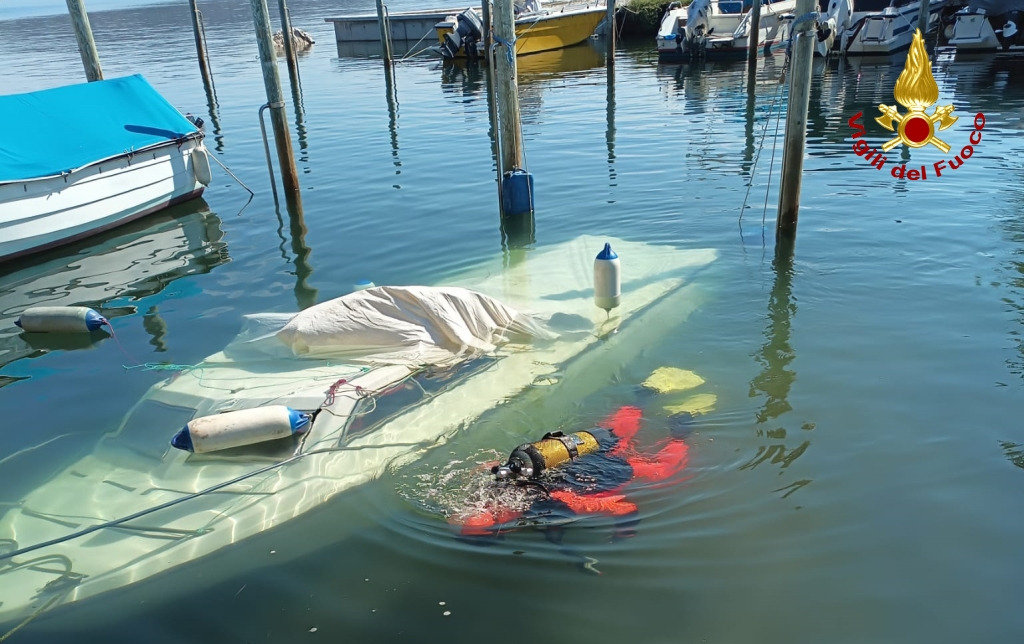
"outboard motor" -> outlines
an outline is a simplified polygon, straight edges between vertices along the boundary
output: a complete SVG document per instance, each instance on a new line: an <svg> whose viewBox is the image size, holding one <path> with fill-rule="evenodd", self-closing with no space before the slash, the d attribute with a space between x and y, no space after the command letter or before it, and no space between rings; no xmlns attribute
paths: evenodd
<svg viewBox="0 0 1024 644"><path fill-rule="evenodd" d="M441 52L444 58L454 58L460 49L464 49L467 57L471 59L476 59L476 43L480 41L483 35L483 28L481 20L474 10L470 8L457 15L455 27L451 33L445 34L441 48Z"/></svg>
<svg viewBox="0 0 1024 644"><path fill-rule="evenodd" d="M1020 11L1013 11L1006 14L1006 21L1002 28L999 38L1001 44L1004 50L1008 49L1012 46L1020 43L1020 27L1024 18L1024 14Z"/></svg>

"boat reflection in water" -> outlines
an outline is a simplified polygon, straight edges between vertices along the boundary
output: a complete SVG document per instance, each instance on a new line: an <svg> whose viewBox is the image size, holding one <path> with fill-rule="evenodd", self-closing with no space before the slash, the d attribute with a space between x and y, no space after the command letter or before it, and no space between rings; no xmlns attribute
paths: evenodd
<svg viewBox="0 0 1024 644"><path fill-rule="evenodd" d="M229 260L219 219L201 198L82 242L26 259L0 265L0 367L22 358L40 355L47 350L85 348L107 335L103 330L84 335L22 333L14 323L25 309L36 306L90 306L110 319L136 312L133 307L112 307L108 304L121 297L136 300L156 294L181 277L205 273ZM143 325L155 331L162 326L154 311L149 311ZM153 341L159 351L161 340L157 331ZM0 380L0 387L11 382Z"/></svg>

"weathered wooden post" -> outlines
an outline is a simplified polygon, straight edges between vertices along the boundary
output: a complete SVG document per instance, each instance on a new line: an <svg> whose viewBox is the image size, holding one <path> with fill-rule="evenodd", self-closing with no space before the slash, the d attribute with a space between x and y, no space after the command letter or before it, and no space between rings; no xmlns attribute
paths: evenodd
<svg viewBox="0 0 1024 644"><path fill-rule="evenodd" d="M756 73L757 62L759 43L761 0L754 0L750 12L750 24L748 40L748 76L753 77Z"/></svg>
<svg viewBox="0 0 1024 644"><path fill-rule="evenodd" d="M67 5L72 22L88 82L103 80L103 76L98 54L91 29L89 19L82 0L66 0Z"/></svg>
<svg viewBox="0 0 1024 644"><path fill-rule="evenodd" d="M490 50L491 44L491 31L492 27L490 5L490 0L482 0L481 5L481 14L483 26L483 40L485 57Z"/></svg>
<svg viewBox="0 0 1024 644"><path fill-rule="evenodd" d="M211 73L209 67L201 13L197 4L197 0L189 0L190 10L196 48L201 75L208 94L212 93L213 83Z"/></svg>
<svg viewBox="0 0 1024 644"><path fill-rule="evenodd" d="M256 35L273 130L286 198L299 200L299 186L295 162L293 157L290 133L288 129L286 111L280 84L272 38L267 0L251 0Z"/></svg>
<svg viewBox="0 0 1024 644"><path fill-rule="evenodd" d="M922 36L926 36L928 34L928 30L930 19L930 15L929 0L921 0L918 23L917 27L921 32Z"/></svg>
<svg viewBox="0 0 1024 644"><path fill-rule="evenodd" d="M776 244L783 238L795 239L799 206L811 76L811 66L815 41L814 25L817 14L814 0L798 0L792 34L793 39L789 94L788 100L776 234Z"/></svg>
<svg viewBox="0 0 1024 644"><path fill-rule="evenodd" d="M376 5L382 50L382 54L385 66L390 66L392 62L391 42L390 31L390 23L386 18L386 9L383 4L382 0L376 0Z"/></svg>
<svg viewBox="0 0 1024 644"><path fill-rule="evenodd" d="M294 44L292 41L292 28L290 20L290 14L287 5L286 0L279 0L279 8L285 52L292 89L299 87L299 74Z"/></svg>
<svg viewBox="0 0 1024 644"><path fill-rule="evenodd" d="M606 21L609 31L608 65L614 65L614 60L617 36L616 21L616 4L615 0L606 0L607 8Z"/></svg>
<svg viewBox="0 0 1024 644"><path fill-rule="evenodd" d="M494 24L494 39L500 47L492 58L496 83L496 97L499 125L498 135L502 175L501 188L501 208L504 215L515 215L533 212L533 178L524 169L523 146L518 95L513 4L511 0L495 0L493 18Z"/></svg>

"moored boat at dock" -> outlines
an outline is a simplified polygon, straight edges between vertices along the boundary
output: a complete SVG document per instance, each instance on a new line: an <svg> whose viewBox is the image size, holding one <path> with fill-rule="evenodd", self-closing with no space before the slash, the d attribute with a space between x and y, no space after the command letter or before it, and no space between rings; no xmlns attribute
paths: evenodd
<svg viewBox="0 0 1024 644"><path fill-rule="evenodd" d="M0 262L81 239L200 195L210 180L210 168L201 128L168 103L141 75L113 79L0 97L0 115L10 126L0 141Z"/></svg>
<svg viewBox="0 0 1024 644"><path fill-rule="evenodd" d="M677 62L693 58L713 58L745 55L749 47L750 29L750 10L752 3L748 0L695 0L685 7L673 2L662 18L656 40L659 58L659 62ZM788 36L788 28L796 7L796 0L761 0L762 5L759 22L758 39L758 49L770 50L784 43Z"/></svg>
<svg viewBox="0 0 1024 644"><path fill-rule="evenodd" d="M1024 36L1020 33L1024 26L1024 0L972 0L969 4L955 14L955 20L948 43L958 52L1024 51Z"/></svg>
<svg viewBox="0 0 1024 644"><path fill-rule="evenodd" d="M606 5L595 2L566 4L551 8L543 8L536 0L531 4L527 4L517 13L515 21L515 51L518 56L559 49L581 43L592 35L607 13ZM482 58L483 23L475 8L468 8L458 14L450 15L435 25L441 56L447 59L459 57Z"/></svg>

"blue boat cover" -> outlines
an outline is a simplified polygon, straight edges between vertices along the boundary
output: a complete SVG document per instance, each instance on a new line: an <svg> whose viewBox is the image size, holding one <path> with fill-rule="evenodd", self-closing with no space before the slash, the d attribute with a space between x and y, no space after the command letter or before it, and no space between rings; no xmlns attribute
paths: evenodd
<svg viewBox="0 0 1024 644"><path fill-rule="evenodd" d="M140 74L121 78L86 83L21 94L0 96L0 121L3 125L3 133L0 137L0 183L52 176L82 168L96 162L166 141L179 139L197 132L197 128L156 91Z"/></svg>

